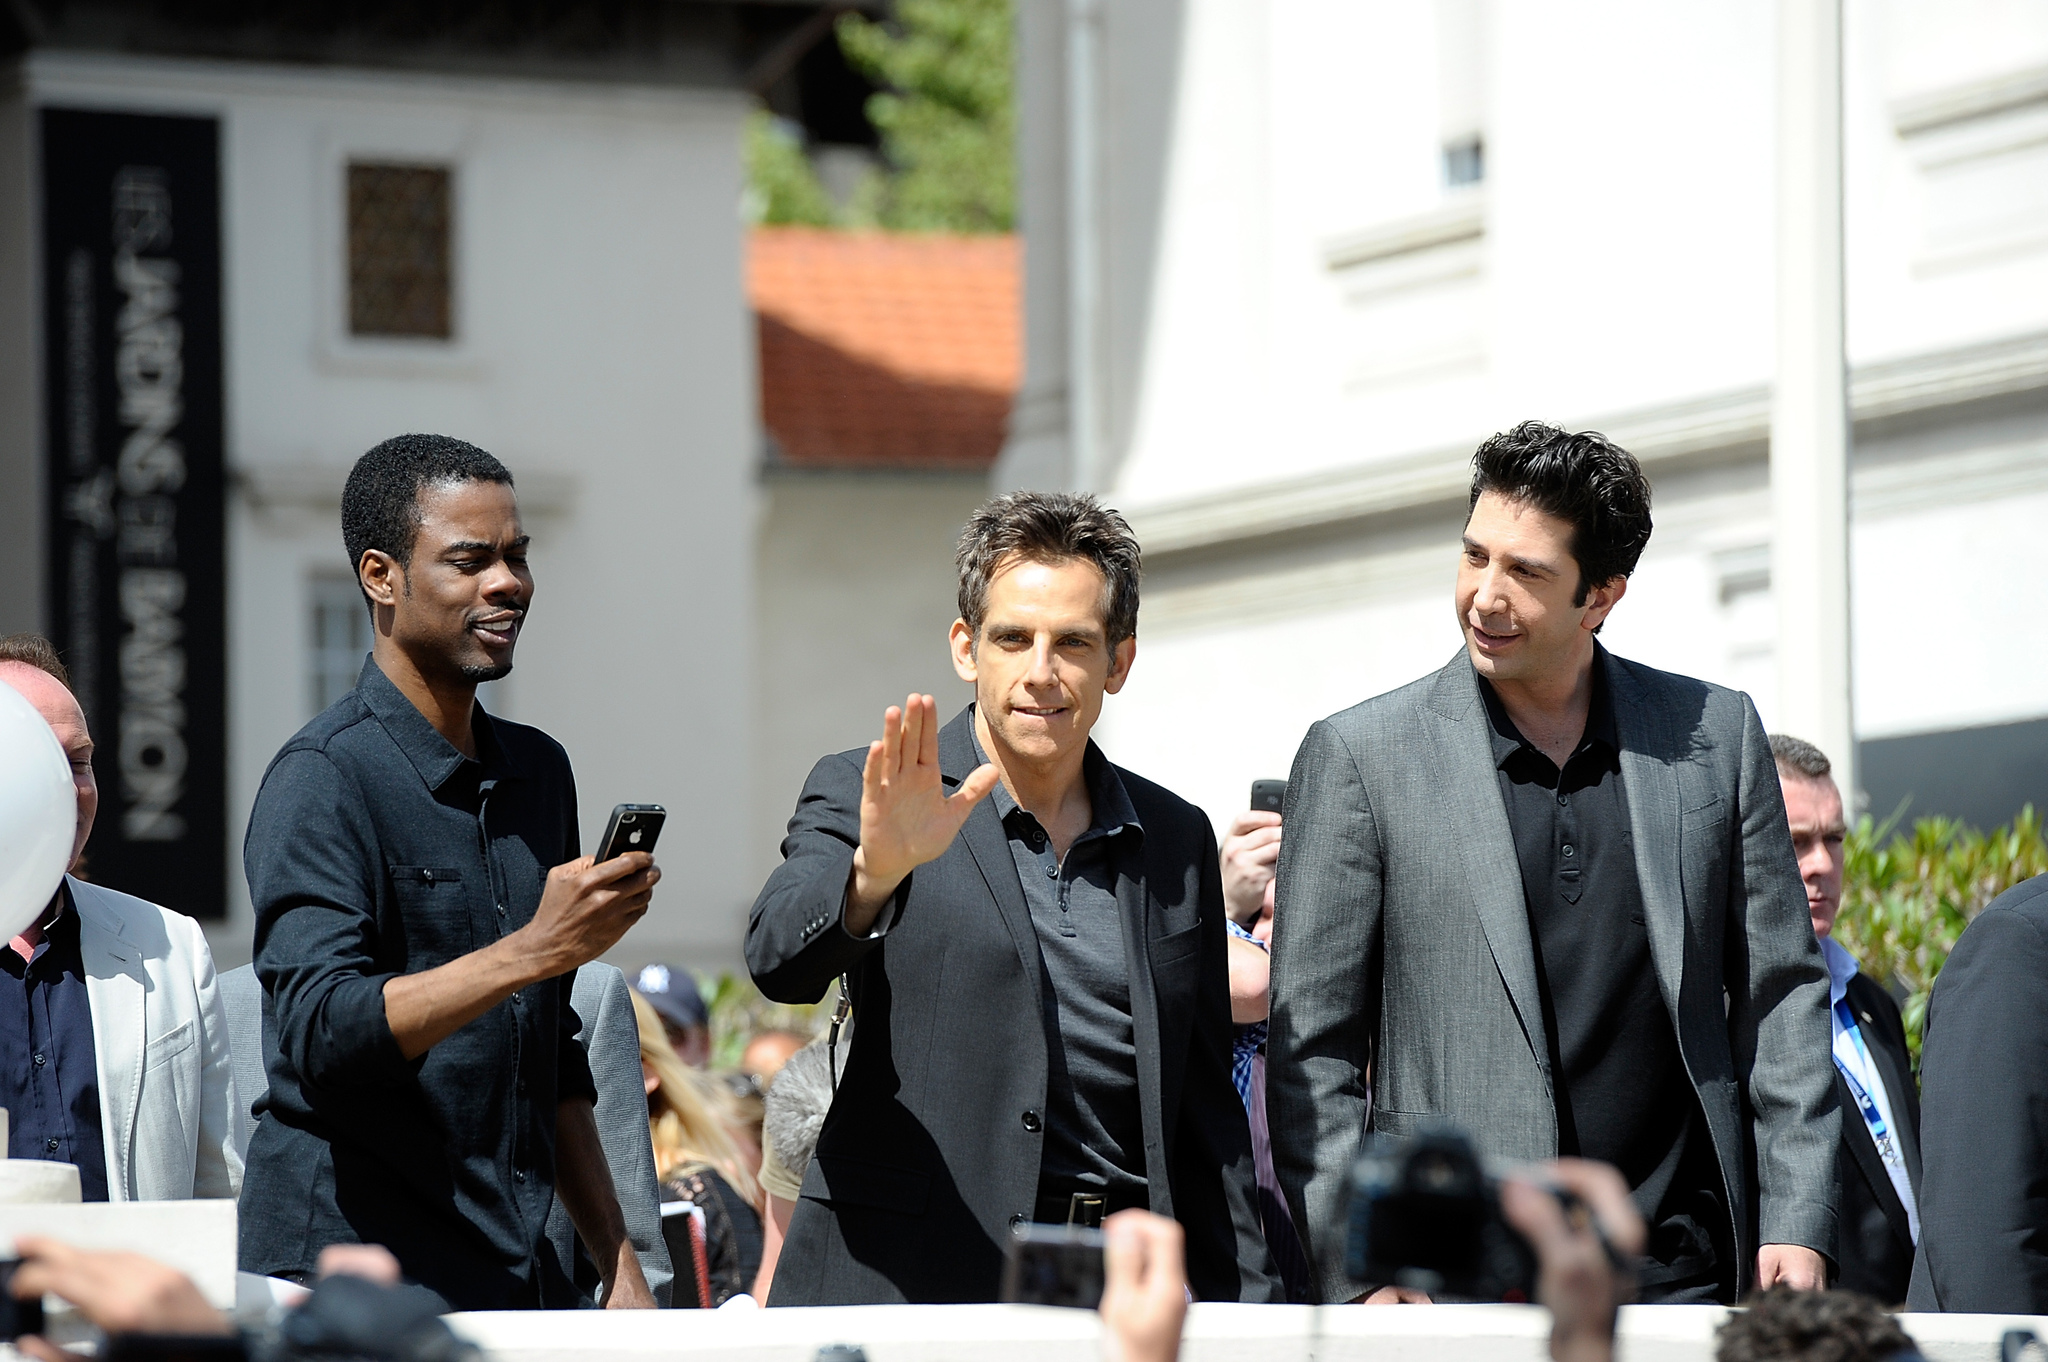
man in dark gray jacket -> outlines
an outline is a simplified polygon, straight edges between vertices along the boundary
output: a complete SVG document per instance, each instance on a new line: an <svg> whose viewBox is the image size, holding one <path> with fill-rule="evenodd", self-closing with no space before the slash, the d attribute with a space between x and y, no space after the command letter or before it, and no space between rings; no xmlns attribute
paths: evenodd
<svg viewBox="0 0 2048 1362"><path fill-rule="evenodd" d="M1088 737L1106 696L1122 688L1136 650L1139 550L1121 518L1084 497L1022 493L996 499L971 519L959 547L961 617L952 627L953 662L977 701L942 730L930 695L888 710L880 742L819 761L800 797L778 867L754 905L745 948L755 982L779 1002L813 1002L845 972L859 1028L774 1268L775 1305L994 1300L1010 1230L1031 1221L1091 1225L1129 1206L1176 1217L1186 1229L1188 1282L1201 1299L1268 1300L1275 1289L1255 1207L1249 1127L1231 1080L1224 913L1214 836L1201 810L1110 762Z"/></svg>
<svg viewBox="0 0 2048 1362"><path fill-rule="evenodd" d="M1593 636L1621 597L1650 532L1649 486L1634 458L1605 439L1526 422L1478 450L1455 599L1467 646L1438 673L1314 725L1295 759L1278 884L1268 1096L1276 1168L1305 1237L1323 1300L1414 1298L1404 1288L1346 1281L1335 1219L1348 1168L1366 1128L1401 1136L1437 1119L1462 1125L1487 1157L1518 1161L1579 1154L1619 1166L1651 1231L1639 1274L1645 1300L1727 1302L1752 1285L1823 1286L1835 1242L1834 1163L1839 1121L1829 1056L1828 980L1811 931L1770 748L1746 696L1613 658Z"/></svg>
<svg viewBox="0 0 2048 1362"><path fill-rule="evenodd" d="M1907 1300L1911 1311L2048 1314L2048 984L2048 876L2038 876L2006 890L1970 922L1942 969L1929 999L1922 1054L1920 1237Z"/></svg>

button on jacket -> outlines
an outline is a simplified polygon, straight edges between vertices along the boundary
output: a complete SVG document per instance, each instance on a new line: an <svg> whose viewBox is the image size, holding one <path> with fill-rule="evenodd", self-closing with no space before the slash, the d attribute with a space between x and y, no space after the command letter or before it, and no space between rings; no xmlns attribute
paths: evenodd
<svg viewBox="0 0 2048 1362"><path fill-rule="evenodd" d="M559 1099L595 1096L570 999L574 973L527 987L411 1061L404 1058L384 1016L383 986L393 977L445 965L526 924L537 910L548 869L579 855L575 792L567 754L543 732L474 712L479 759L465 759L369 661L353 690L288 741L267 772L250 820L244 856L256 914L255 969L263 988L268 1094L259 1105L241 1208L241 1268L264 1274L312 1271L320 1249L336 1241L385 1243L410 1275L464 1310L574 1305L582 1299L541 1244L554 1194L555 1109Z"/></svg>

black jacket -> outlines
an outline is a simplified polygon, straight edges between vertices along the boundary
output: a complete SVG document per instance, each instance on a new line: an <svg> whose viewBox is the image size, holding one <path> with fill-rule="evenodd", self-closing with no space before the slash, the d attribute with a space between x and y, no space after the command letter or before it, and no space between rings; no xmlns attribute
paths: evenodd
<svg viewBox="0 0 2048 1362"><path fill-rule="evenodd" d="M782 847L784 858L753 906L745 948L754 981L772 1000L815 1002L839 973L850 972L857 1033L777 1264L773 1305L988 1301L996 1298L1009 1226L1030 1216L1038 1187L1048 1064L1040 1001L1040 950L1004 830L991 801L976 808L947 852L914 872L878 922L887 934L863 940L848 933L840 920L858 834L864 748L822 759L805 785ZM1151 1210L1179 1218L1186 1231L1189 1282L1200 1299L1277 1300L1255 1204L1252 1153L1244 1109L1232 1085L1224 916L1216 849L1206 816L1162 787L1119 771L1144 830L1141 873L1119 875ZM967 710L941 731L941 770L949 789L975 767Z"/></svg>
<svg viewBox="0 0 2048 1362"><path fill-rule="evenodd" d="M1922 1235L1907 1301L1911 1310L1992 1313L2048 1313L2048 875L2017 885L1996 899L1965 929L1932 991L1922 1052L1923 1107L1920 1203Z"/></svg>
<svg viewBox="0 0 2048 1362"><path fill-rule="evenodd" d="M1842 1152L1837 1166L1841 1185L1838 1207L1839 1238L1837 1287L1866 1294L1890 1306L1905 1301L1915 1253L1906 1211L1840 1071L1835 1078L1841 1110ZM1845 997L1885 1088L1910 1184L1917 1191L1921 1182L1920 1107L1899 1007L1883 988L1863 974L1850 978Z"/></svg>

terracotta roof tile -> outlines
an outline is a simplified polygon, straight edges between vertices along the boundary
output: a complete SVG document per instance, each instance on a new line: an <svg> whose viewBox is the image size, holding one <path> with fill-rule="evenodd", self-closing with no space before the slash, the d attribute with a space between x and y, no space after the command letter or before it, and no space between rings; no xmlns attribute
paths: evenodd
<svg viewBox="0 0 2048 1362"><path fill-rule="evenodd" d="M800 228L763 228L750 234L748 293L758 320L763 420L788 463L805 466L987 467L1000 451L1021 370L1020 246L1014 237L852 233Z"/></svg>

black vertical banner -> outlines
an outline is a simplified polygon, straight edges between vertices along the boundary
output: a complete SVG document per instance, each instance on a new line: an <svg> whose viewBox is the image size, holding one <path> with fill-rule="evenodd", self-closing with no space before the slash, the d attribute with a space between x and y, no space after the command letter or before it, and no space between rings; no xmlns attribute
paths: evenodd
<svg viewBox="0 0 2048 1362"><path fill-rule="evenodd" d="M100 806L86 861L91 880L206 919L225 916L226 874L225 590L220 209L217 120L45 108L41 113L47 439L49 622L94 734Z"/></svg>

